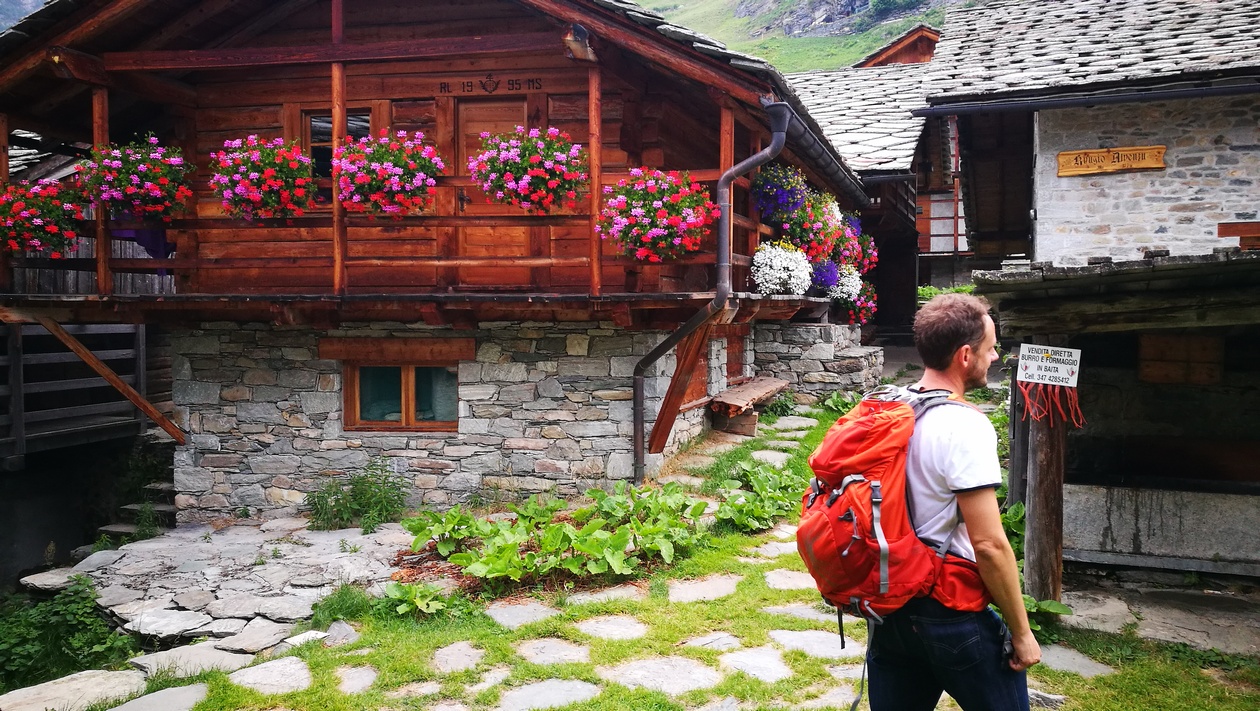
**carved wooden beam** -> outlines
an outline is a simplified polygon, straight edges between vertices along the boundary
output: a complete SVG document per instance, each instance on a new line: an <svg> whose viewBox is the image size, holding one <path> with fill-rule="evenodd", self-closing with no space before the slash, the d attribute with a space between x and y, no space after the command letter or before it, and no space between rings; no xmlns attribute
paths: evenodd
<svg viewBox="0 0 1260 711"><path fill-rule="evenodd" d="M197 99L195 88L182 82L140 73L116 74L112 75L108 72L102 59L82 52L64 47L53 47L48 50L48 58L57 76L95 86L113 87L151 101L164 104L175 104L183 106L195 106Z"/></svg>
<svg viewBox="0 0 1260 711"><path fill-rule="evenodd" d="M7 64L0 72L0 92L6 91L20 81L36 72L45 60L48 47L73 45L95 36L125 19L132 13L149 4L152 0L115 0L102 6L90 15L82 18L74 18L75 22L62 31Z"/></svg>

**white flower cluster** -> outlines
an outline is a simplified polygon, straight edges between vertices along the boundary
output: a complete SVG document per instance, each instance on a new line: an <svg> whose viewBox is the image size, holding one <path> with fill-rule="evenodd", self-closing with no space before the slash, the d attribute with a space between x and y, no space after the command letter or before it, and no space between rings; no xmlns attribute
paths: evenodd
<svg viewBox="0 0 1260 711"><path fill-rule="evenodd" d="M852 302L856 300L862 289L862 280L860 274L854 266L845 264L839 266L838 282L829 290L828 295L831 299Z"/></svg>
<svg viewBox="0 0 1260 711"><path fill-rule="evenodd" d="M812 269L804 253L800 249L772 244L762 244L753 256L751 273L759 292L766 295L776 294L795 295L803 295L809 287L811 282Z"/></svg>

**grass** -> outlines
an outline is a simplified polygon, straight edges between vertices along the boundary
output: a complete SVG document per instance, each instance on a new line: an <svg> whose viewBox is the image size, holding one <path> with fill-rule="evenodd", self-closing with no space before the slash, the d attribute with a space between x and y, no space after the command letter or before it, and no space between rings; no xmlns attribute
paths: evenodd
<svg viewBox="0 0 1260 711"><path fill-rule="evenodd" d="M783 591L770 589L764 582L764 571L780 568L804 571L802 560L791 554L758 565L735 559L773 537L767 533L751 536L715 530L705 545L668 568L658 568L638 580L648 592L646 599L564 606L568 591L522 590L559 608L563 614L513 631L504 630L479 611L460 618L384 618L368 613L372 605L361 590L343 586L322 606L312 626L323 627L334 619L356 619L363 638L348 647L328 649L313 643L289 652L307 661L315 682L307 691L268 697L227 683L226 674L214 671L189 680L150 679L150 691L184 683L207 682L210 694L194 711L290 709L294 711L364 711L385 708L413 711L430 707L441 699L458 700L474 709L495 708L504 690L547 678L576 679L600 685L604 691L596 699L566 707L575 711L682 710L730 696L754 709L792 708L838 685L825 668L840 662L812 659L797 651L782 654L794 675L771 685L739 673L728 673L716 687L671 698L655 691L632 690L601 680L595 668L653 656L684 656L716 668L721 652L680 645L685 640L714 631L728 631L741 639L745 649L770 644L770 630L835 630L834 623L810 621L760 612L765 607L793 603L816 604L817 594L809 590ZM1030 682L1042 691L1069 695L1068 711L1176 710L1250 711L1260 707L1260 660L1210 653L1140 640L1131 634L1114 635L1065 629L1059 632L1065 643L1119 670L1115 674L1088 680L1036 666ZM744 575L734 595L715 601L681 604L667 602L669 580L702 577L716 572ZM523 640L552 636L590 647L590 663L544 666L528 663L516 654L514 646ZM615 642L586 636L574 626L580 620L611 614L631 615L650 626L646 638ZM429 667L434 651L456 641L469 641L486 653L477 669L443 676ZM702 491L712 490L734 464L772 437L758 438L717 456L714 464L696 473L708 480ZM378 681L366 692L350 697L337 691L337 667L366 665L379 670ZM832 422L822 414L787 464L799 472L807 471L806 459ZM385 694L407 683L436 680L442 687L438 696L406 700L389 698ZM476 694L464 692L487 670L498 665L512 670L506 682ZM849 620L845 630L850 639L865 640L864 625ZM369 650L363 657L351 654L357 650ZM956 708L947 701L940 708Z"/></svg>

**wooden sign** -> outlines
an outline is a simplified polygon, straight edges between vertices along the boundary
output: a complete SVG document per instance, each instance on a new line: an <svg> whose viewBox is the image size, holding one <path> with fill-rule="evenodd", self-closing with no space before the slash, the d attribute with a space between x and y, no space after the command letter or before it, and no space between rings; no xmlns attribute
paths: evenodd
<svg viewBox="0 0 1260 711"><path fill-rule="evenodd" d="M1109 149L1067 151L1058 153L1058 177L1145 170L1159 170L1165 168L1164 158L1166 146L1155 146L1123 147Z"/></svg>

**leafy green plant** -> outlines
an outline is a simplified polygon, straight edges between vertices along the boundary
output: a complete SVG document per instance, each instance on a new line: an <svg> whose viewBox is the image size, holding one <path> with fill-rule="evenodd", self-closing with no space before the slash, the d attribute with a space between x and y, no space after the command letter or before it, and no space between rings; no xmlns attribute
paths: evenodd
<svg viewBox="0 0 1260 711"><path fill-rule="evenodd" d="M920 304L924 303L941 294L946 293L965 293L969 294L974 292L975 284L965 284L942 288L926 285L917 287L917 299Z"/></svg>
<svg viewBox="0 0 1260 711"><path fill-rule="evenodd" d="M725 481L720 492L724 499L716 513L716 518L742 531L760 531L772 527L777 519L795 509L799 504L800 495L807 483L805 479L792 470L777 471L764 466L745 462L738 463L733 473L737 478Z"/></svg>
<svg viewBox="0 0 1260 711"><path fill-rule="evenodd" d="M68 587L49 600L34 602L25 597L15 596L0 600L0 693L53 679L85 669L120 666L137 650L131 637L115 633L97 611L95 603L96 593L89 578L76 576Z"/></svg>
<svg viewBox="0 0 1260 711"><path fill-rule="evenodd" d="M324 629L335 620L359 620L368 616L372 610L373 601L363 588L348 584L342 584L326 597L313 606L312 628Z"/></svg>
<svg viewBox="0 0 1260 711"><path fill-rule="evenodd" d="M764 411L769 414L777 416L787 416L792 414L795 410L796 404L793 391L789 389L782 392L769 403L765 407Z"/></svg>
<svg viewBox="0 0 1260 711"><path fill-rule="evenodd" d="M92 552L94 553L106 550L113 550L118 546L111 537L105 534L101 534L92 545Z"/></svg>
<svg viewBox="0 0 1260 711"><path fill-rule="evenodd" d="M821 399L820 403L823 408L838 415L842 415L847 413L860 402L861 397L860 393L838 390Z"/></svg>
<svg viewBox="0 0 1260 711"><path fill-rule="evenodd" d="M153 538L157 536L159 532L159 524L156 510L151 502L146 501L141 504L136 515L136 527L134 535L136 540L143 540Z"/></svg>
<svg viewBox="0 0 1260 711"><path fill-rule="evenodd" d="M327 482L317 491L306 496L310 508L312 529L334 530L349 527L357 522L365 534L374 532L382 523L398 520L406 508L407 483L405 478L393 472L386 457L373 457L362 471L353 474L345 481L335 480Z"/></svg>
<svg viewBox="0 0 1260 711"><path fill-rule="evenodd" d="M406 584L390 581L385 588L385 597L395 602L395 612L399 615L413 615L418 616L435 614L447 607L439 587L431 584Z"/></svg>

